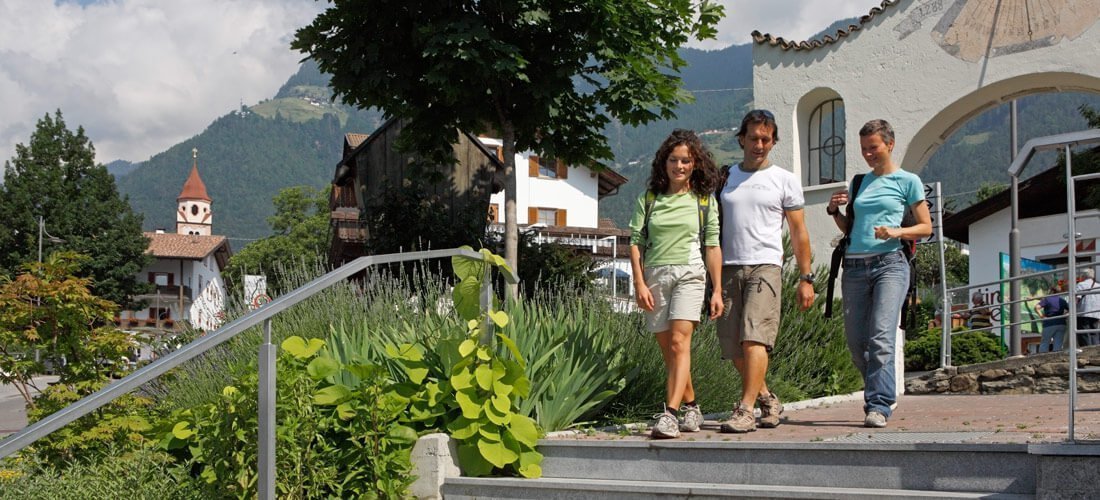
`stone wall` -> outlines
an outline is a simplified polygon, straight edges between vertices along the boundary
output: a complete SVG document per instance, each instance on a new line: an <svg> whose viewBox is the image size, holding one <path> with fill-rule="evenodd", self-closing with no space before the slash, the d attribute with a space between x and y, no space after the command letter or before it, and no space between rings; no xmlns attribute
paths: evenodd
<svg viewBox="0 0 1100 500"><path fill-rule="evenodd" d="M1019 394L1044 393L1066 393L1068 389L1069 364L1067 351L1061 351L1011 358L999 361L941 369L910 379L906 380L906 394ZM1079 368L1100 368L1100 346L1089 346L1081 349L1077 356ZM1077 392L1100 392L1100 373L1078 373Z"/></svg>

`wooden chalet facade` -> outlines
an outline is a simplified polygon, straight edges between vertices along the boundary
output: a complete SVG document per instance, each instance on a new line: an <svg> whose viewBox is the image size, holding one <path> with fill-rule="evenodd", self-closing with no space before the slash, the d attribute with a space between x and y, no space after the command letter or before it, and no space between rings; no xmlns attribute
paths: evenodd
<svg viewBox="0 0 1100 500"><path fill-rule="evenodd" d="M391 119L370 135L350 134L345 135L342 160L336 165L330 202L330 216L332 235L328 257L332 264L338 265L366 254L371 237L367 221L380 217L386 208L379 203L391 188L403 186L406 179L418 172L416 156L398 152L394 144L402 128L402 121ZM424 197L433 199L437 209L449 213L452 219L476 206L484 214L491 193L503 189L503 183L494 182L496 172L503 169L499 151L484 145L475 137L467 133L459 133L453 145L455 164L450 168L440 168L442 180L427 185ZM481 220L481 234L487 221Z"/></svg>

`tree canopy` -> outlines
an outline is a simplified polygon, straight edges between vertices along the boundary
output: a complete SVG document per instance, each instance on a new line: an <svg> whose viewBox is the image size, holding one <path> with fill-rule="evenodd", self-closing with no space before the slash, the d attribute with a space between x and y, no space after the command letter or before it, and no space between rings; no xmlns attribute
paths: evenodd
<svg viewBox="0 0 1100 500"><path fill-rule="evenodd" d="M303 262L311 264L321 261L327 253L329 233L329 189L320 190L307 186L295 186L283 189L272 199L276 212L268 221L276 234L248 244L230 258L226 272L227 286L235 290L243 274L262 274L266 276L269 289L281 290L289 283L284 283L284 272L292 263Z"/></svg>
<svg viewBox="0 0 1100 500"><path fill-rule="evenodd" d="M505 259L516 267L517 251L515 152L529 150L573 164L593 165L613 157L603 130L612 117L630 126L673 116L676 106L691 99L676 73L685 63L676 50L692 39L713 38L724 9L709 0L567 0L459 0L446 2L369 0L355 3L337 3L297 32L292 47L308 54L331 79L335 96L358 107L379 107L387 117L407 120L398 144L444 162L449 159L450 144L458 131L500 134L505 164Z"/></svg>
<svg viewBox="0 0 1100 500"><path fill-rule="evenodd" d="M15 157L5 163L4 182L0 199L0 218L6 226L0 232L0 274L13 276L22 264L38 260L39 218L43 220L44 233L62 239L61 243L54 243L43 233L43 260L50 252L61 249L75 251L90 258L82 264L78 276L91 278L90 288L95 295L118 304L133 306L132 297L147 290L148 284L138 281L137 275L151 258L145 254L148 243L141 230L142 219L118 193L114 180L103 165L96 165L94 147L79 126L75 132L67 128L59 109L53 117L46 115L39 121L27 145L17 144Z"/></svg>

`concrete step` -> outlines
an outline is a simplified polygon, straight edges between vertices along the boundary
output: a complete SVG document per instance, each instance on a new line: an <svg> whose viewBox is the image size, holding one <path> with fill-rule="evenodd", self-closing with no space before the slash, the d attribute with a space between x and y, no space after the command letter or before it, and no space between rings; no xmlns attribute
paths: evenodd
<svg viewBox="0 0 1100 500"><path fill-rule="evenodd" d="M704 485L742 485L869 490L887 490L992 493L1032 495L1036 492L1038 457L1028 453L1027 444L865 443L816 442L812 443L741 442L564 440L541 440L539 450L544 454L543 477L547 479L635 481L666 484L677 483Z"/></svg>
<svg viewBox="0 0 1100 500"><path fill-rule="evenodd" d="M874 499L923 500L932 498L941 499L991 499L1016 500L1033 499L1034 495L979 492L969 492L852 488L701 483L549 478L536 479L498 478L448 478L441 489L446 500L485 500L508 499L547 500L628 500L685 498L700 499L754 498L793 499Z"/></svg>

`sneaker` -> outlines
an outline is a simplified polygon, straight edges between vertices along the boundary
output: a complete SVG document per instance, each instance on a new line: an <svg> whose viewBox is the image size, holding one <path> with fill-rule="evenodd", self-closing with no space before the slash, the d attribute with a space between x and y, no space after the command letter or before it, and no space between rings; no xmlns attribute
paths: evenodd
<svg viewBox="0 0 1100 500"><path fill-rule="evenodd" d="M780 416L783 411L782 404L774 393L771 393L766 396L758 396L757 402L761 409L760 424L760 428L774 428L780 426Z"/></svg>
<svg viewBox="0 0 1100 500"><path fill-rule="evenodd" d="M680 410L682 414L682 419L679 424L679 430L685 432L696 432L700 430L701 423L703 422L703 416L698 405L683 405Z"/></svg>
<svg viewBox="0 0 1100 500"><path fill-rule="evenodd" d="M870 428L883 428L887 426L887 420L884 414L877 411L871 411L866 414L864 422L864 426Z"/></svg>
<svg viewBox="0 0 1100 500"><path fill-rule="evenodd" d="M651 431L651 438L660 439L676 438L680 436L679 424L675 416L674 416L666 410L665 412L653 416L656 420Z"/></svg>
<svg viewBox="0 0 1100 500"><path fill-rule="evenodd" d="M752 408L745 407L743 404L739 404L734 410L730 418L726 421L721 423L720 428L720 432L731 433L744 433L751 432L756 430L756 423Z"/></svg>

